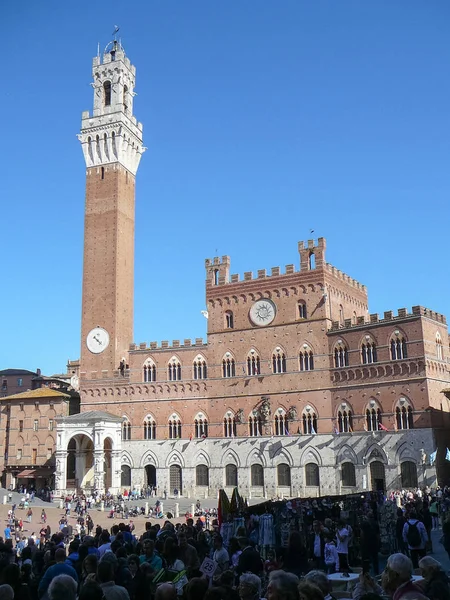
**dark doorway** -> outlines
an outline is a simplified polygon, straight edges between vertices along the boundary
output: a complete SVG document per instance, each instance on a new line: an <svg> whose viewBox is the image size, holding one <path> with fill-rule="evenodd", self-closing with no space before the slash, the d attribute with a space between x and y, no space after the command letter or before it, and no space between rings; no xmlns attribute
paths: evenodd
<svg viewBox="0 0 450 600"><path fill-rule="evenodd" d="M170 493L174 493L175 488L181 496L182 492L182 468L178 465L170 465Z"/></svg>
<svg viewBox="0 0 450 600"><path fill-rule="evenodd" d="M156 469L154 465L146 465L145 467L146 479L147 485L156 487Z"/></svg>
<svg viewBox="0 0 450 600"><path fill-rule="evenodd" d="M131 485L131 467L127 465L122 465L121 470L121 486L124 487L130 487Z"/></svg>
<svg viewBox="0 0 450 600"><path fill-rule="evenodd" d="M380 491L385 492L386 487L385 480L385 467L383 463L379 461L375 461L370 464L371 483L371 487L372 491Z"/></svg>

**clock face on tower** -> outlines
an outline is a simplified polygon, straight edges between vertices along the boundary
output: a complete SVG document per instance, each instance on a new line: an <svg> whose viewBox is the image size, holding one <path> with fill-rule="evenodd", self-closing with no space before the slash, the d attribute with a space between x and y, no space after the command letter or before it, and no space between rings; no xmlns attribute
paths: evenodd
<svg viewBox="0 0 450 600"><path fill-rule="evenodd" d="M88 350L94 354L99 354L103 352L108 346L110 340L108 332L104 328L96 327L87 334L86 343Z"/></svg>
<svg viewBox="0 0 450 600"><path fill-rule="evenodd" d="M262 299L255 302L252 306L250 310L250 319L255 325L260 326L269 325L274 319L276 315L276 306L271 300L267 299Z"/></svg>

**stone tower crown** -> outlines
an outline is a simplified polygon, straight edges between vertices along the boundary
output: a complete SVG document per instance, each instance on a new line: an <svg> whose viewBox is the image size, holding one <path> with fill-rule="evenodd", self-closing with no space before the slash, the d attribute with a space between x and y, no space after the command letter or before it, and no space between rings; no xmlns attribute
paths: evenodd
<svg viewBox="0 0 450 600"><path fill-rule="evenodd" d="M136 68L130 63L119 41L112 41L106 48L102 58L98 56L93 59L93 89L94 99L92 116L89 111L82 112L82 121L81 132L78 137L81 142L85 160L87 167L102 166L118 162L135 176L141 156L145 149L142 143L142 124L138 122L133 114L133 104Z"/></svg>

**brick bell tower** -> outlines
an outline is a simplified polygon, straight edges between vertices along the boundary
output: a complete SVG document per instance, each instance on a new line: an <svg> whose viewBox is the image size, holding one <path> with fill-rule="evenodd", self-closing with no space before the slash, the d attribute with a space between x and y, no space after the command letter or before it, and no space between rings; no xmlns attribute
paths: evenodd
<svg viewBox="0 0 450 600"><path fill-rule="evenodd" d="M133 103L136 68L130 63L119 41L112 41L106 48L102 57L98 56L93 59L93 113L83 112L80 139L86 164L86 185L81 340L80 378L86 380L113 376L113 371L118 369L122 359L126 358L129 345L133 340L134 244L135 214L135 178L141 156L145 149L142 144L142 126L133 115Z"/></svg>

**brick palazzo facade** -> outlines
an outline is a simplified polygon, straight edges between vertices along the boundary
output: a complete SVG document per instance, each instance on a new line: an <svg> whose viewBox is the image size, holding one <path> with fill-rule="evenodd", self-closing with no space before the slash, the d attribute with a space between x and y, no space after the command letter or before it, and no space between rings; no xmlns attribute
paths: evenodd
<svg viewBox="0 0 450 600"><path fill-rule="evenodd" d="M441 391L449 386L449 342L445 316L420 306L377 315L369 314L367 288L325 261L326 239L298 243L299 268L291 264L255 274L231 275L229 256L206 260L207 339L130 344L133 337L134 180L142 151L142 127L131 114L135 69L115 41L101 58L94 58L94 113L83 113L81 140L87 167L85 239L80 377L81 414L58 418L56 489L140 487L152 483L172 494L175 488L192 497L216 496L218 488L238 486L247 497L333 494L368 489L386 489L436 483L436 465L430 467L429 457L448 425L449 402Z"/></svg>

